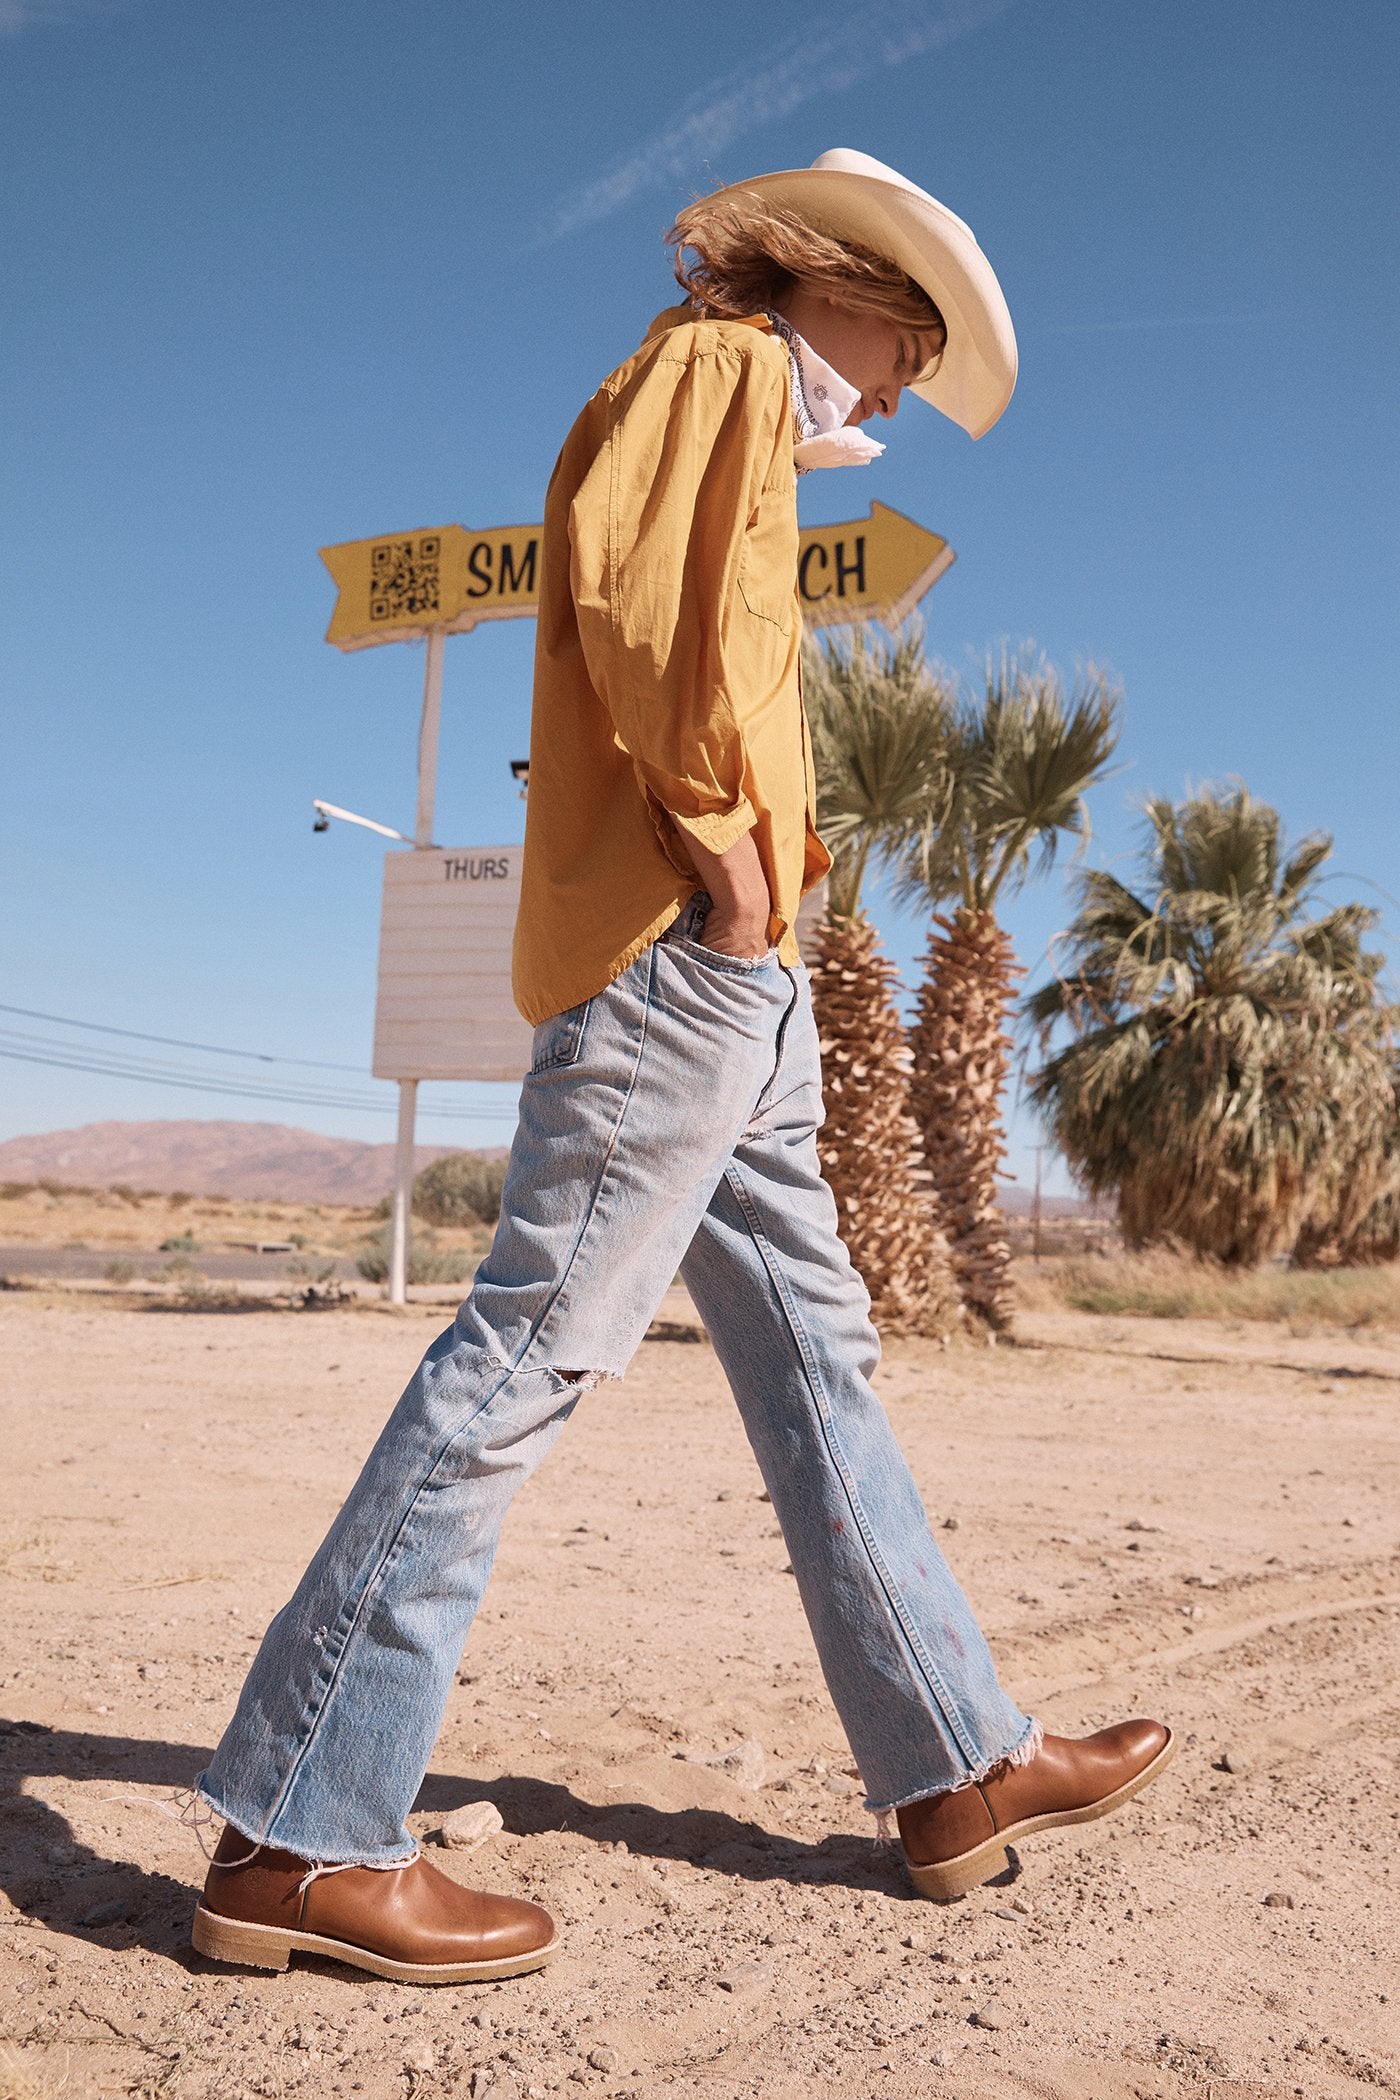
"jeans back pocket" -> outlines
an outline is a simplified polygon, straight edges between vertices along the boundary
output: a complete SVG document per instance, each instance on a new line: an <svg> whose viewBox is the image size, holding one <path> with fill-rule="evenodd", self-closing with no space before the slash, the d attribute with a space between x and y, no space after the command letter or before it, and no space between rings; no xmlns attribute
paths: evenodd
<svg viewBox="0 0 1400 2100"><path fill-rule="evenodd" d="M580 1057L592 999L564 1011L537 1025L533 1035L531 1074L573 1065Z"/></svg>

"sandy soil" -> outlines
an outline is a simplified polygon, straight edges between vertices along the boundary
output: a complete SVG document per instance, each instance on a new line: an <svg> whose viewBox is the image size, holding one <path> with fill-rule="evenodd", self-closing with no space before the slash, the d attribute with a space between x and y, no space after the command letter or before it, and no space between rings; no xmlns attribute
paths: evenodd
<svg viewBox="0 0 1400 2100"><path fill-rule="evenodd" d="M489 1797L507 1832L476 1856L432 1855L462 1877L547 1899L569 1941L553 1970L506 1985L418 1992L309 1962L280 1977L217 1969L192 1954L185 1933L203 1862L191 1835L148 1809L190 1781L222 1726L258 1630L285 1596L440 1314L131 1311L19 1293L0 1301L5 1387L0 1504L0 2030L10 2041L0 2094L305 2095L706 2095L711 2100L1156 2100L1400 2093L1396 1742L1400 1703L1400 1350L1393 1341L1034 1313L1018 1347L983 1353L891 1344L882 1387L950 1554L986 1624L1012 1690L1053 1728L1075 1733L1131 1711L1161 1712L1183 1732L1183 1753L1160 1783L1113 1820L1028 1841L1013 1880L943 1907L914 1899L890 1850L878 1850L812 1656L785 1554L711 1352L701 1341L649 1341L623 1384L587 1397L552 1461L519 1500L415 1818L425 1834L454 1806ZM695 1761L754 1738L764 1747L761 1786Z"/></svg>

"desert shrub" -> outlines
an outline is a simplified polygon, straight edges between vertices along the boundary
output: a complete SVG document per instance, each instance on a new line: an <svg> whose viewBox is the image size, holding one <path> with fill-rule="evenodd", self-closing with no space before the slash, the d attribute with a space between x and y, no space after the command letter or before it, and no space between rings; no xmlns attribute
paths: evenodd
<svg viewBox="0 0 1400 2100"><path fill-rule="evenodd" d="M1395 1268L1335 1268L1323 1271L1271 1266L1248 1272L1182 1251L1163 1249L1117 1256L1082 1255L1022 1269L1017 1283L1020 1302L1034 1309L1068 1308L1096 1314L1166 1318L1281 1321L1296 1327L1400 1327L1400 1275Z"/></svg>
<svg viewBox="0 0 1400 2100"><path fill-rule="evenodd" d="M413 1211L433 1225L454 1226L469 1223L494 1223L498 1217L506 1160L470 1151L448 1153L418 1174L413 1185Z"/></svg>
<svg viewBox="0 0 1400 2100"><path fill-rule="evenodd" d="M461 1283L471 1264L471 1256L463 1250L443 1248L430 1230L420 1228L410 1235L407 1281L411 1284ZM386 1225L356 1252L355 1261L359 1273L371 1282L387 1281L389 1266L390 1228Z"/></svg>
<svg viewBox="0 0 1400 2100"><path fill-rule="evenodd" d="M190 1254L201 1251L197 1240L189 1233L172 1236L161 1242L159 1251L163 1253Z"/></svg>
<svg viewBox="0 0 1400 2100"><path fill-rule="evenodd" d="M134 1280L140 1274L137 1264L123 1257L119 1257L106 1264L102 1273L106 1280L115 1284L125 1284Z"/></svg>

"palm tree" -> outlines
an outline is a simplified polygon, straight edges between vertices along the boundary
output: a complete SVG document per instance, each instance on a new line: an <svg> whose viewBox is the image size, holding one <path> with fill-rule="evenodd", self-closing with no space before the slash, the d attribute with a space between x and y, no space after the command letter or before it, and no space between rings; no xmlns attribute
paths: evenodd
<svg viewBox="0 0 1400 2100"><path fill-rule="evenodd" d="M954 1272L967 1306L994 1332L1008 1323L1010 1250L996 1199L997 1168L1004 1154L1001 1102L1010 1046L1005 1024L1021 972L996 908L1034 873L1048 869L1063 837L1087 838L1086 792L1104 773L1117 736L1118 692L1102 672L1087 670L1068 697L1049 663L1024 653L987 664L980 692L955 691L945 752L945 798L907 838L901 856L901 892L933 910L933 924L911 1038L914 1060L910 1099L952 1244Z"/></svg>
<svg viewBox="0 0 1400 2100"><path fill-rule="evenodd" d="M919 825L947 797L942 754L948 727L947 699L926 668L916 634L893 638L860 628L843 645L832 639L804 649L804 687L818 788L818 827L833 857L812 971L812 993L822 1052L825 1121L819 1139L822 1170L835 1196L846 1245L871 1294L873 1315L885 1331L945 1335L960 1323L961 1312L917 1129L909 1113L909 1051L894 994L896 974L860 901L870 858Z"/></svg>
<svg viewBox="0 0 1400 2100"><path fill-rule="evenodd" d="M1400 1258L1400 1058L1398 1054L1390 1075L1392 1097L1378 1146L1369 1148L1359 1175L1347 1161L1333 1171L1333 1193L1303 1225L1293 1250L1294 1266L1370 1266Z"/></svg>
<svg viewBox="0 0 1400 2100"><path fill-rule="evenodd" d="M1376 914L1354 902L1316 915L1316 875L1331 853L1331 838L1318 833L1287 849L1277 813L1240 787L1204 789L1181 803L1150 799L1142 883L1136 892L1103 870L1083 874L1067 966L1027 1002L1044 1044L1062 1023L1073 1039L1036 1074L1031 1091L1078 1179L1095 1194L1118 1193L1124 1235L1134 1245L1170 1236L1229 1263L1252 1264L1292 1247L1307 1230L1320 1246L1352 1237L1385 1189L1387 1138L1394 1131L1393 1012L1382 1003L1377 982L1380 959L1360 945Z"/></svg>

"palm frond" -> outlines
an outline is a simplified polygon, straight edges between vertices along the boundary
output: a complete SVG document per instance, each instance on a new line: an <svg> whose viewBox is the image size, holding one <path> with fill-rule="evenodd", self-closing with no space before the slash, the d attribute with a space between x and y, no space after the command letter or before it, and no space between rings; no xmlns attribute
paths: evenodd
<svg viewBox="0 0 1400 2100"><path fill-rule="evenodd" d="M1064 839L1088 840L1086 794L1103 777L1116 742L1120 699L1117 686L1093 667L1082 673L1068 697L1051 665L1025 651L987 665L980 694L959 688L947 747L948 805L907 838L898 854L897 888L905 900L933 907L952 901L974 910L992 909L1001 891L1010 891L1050 865Z"/></svg>
<svg viewBox="0 0 1400 2100"><path fill-rule="evenodd" d="M945 682L924 660L921 637L915 628L894 636L868 625L841 639L828 637L804 645L804 691L818 791L817 825L835 863L829 883L832 916L849 921L859 909L861 881L871 853L885 854L946 816L952 792L946 754L954 707Z"/></svg>

